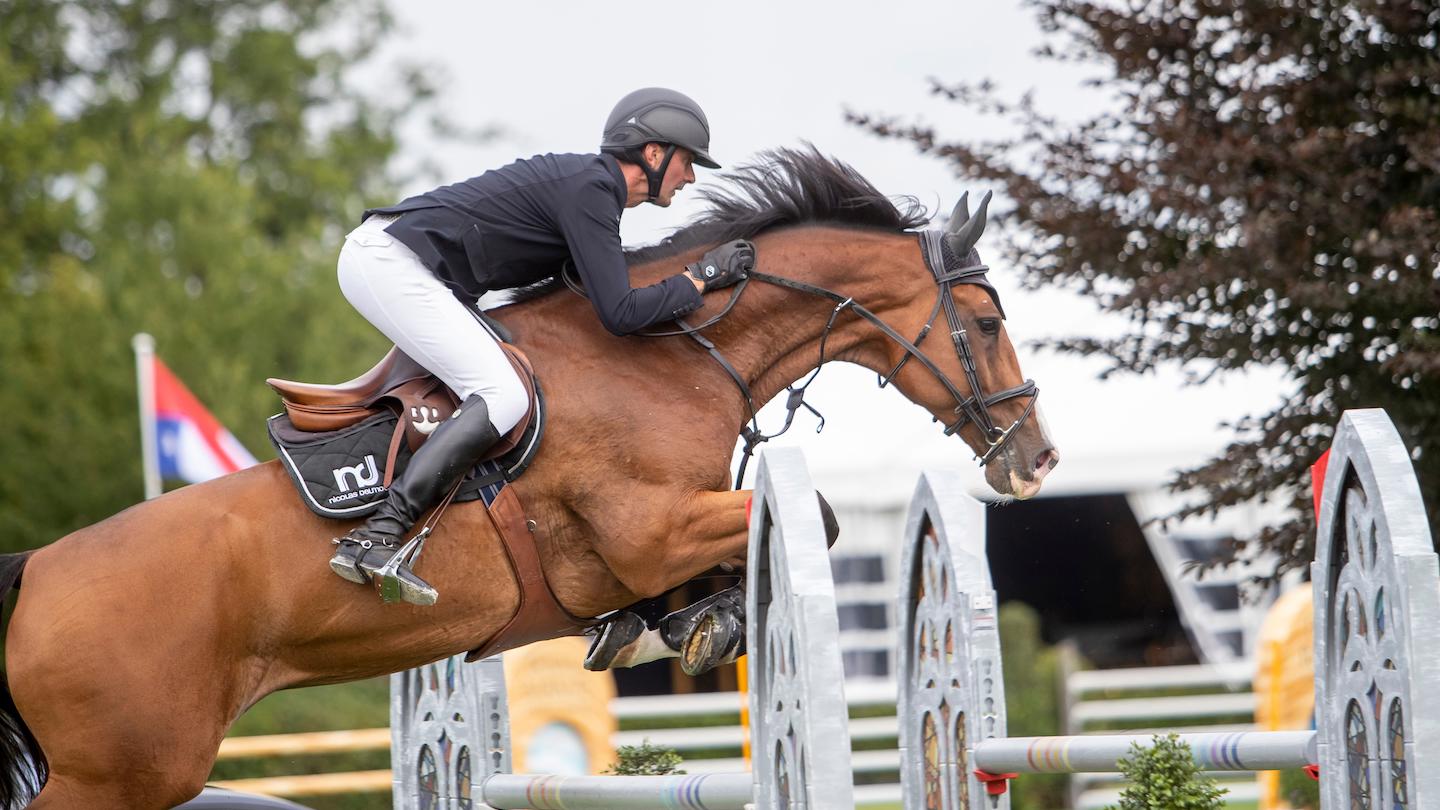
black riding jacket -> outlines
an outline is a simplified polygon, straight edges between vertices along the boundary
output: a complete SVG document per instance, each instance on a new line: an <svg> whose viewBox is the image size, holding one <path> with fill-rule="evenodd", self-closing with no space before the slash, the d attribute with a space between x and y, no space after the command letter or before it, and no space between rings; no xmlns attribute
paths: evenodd
<svg viewBox="0 0 1440 810"><path fill-rule="evenodd" d="M601 323L614 334L626 334L688 314L703 305L700 294L686 276L678 275L651 286L631 289L618 226L627 196L626 182L615 157L603 154L547 154L523 159L473 178L406 199L391 207L367 210L364 214L399 215L385 230L407 246L461 299L471 301L490 291L520 287L557 274L566 258L572 258Z"/></svg>

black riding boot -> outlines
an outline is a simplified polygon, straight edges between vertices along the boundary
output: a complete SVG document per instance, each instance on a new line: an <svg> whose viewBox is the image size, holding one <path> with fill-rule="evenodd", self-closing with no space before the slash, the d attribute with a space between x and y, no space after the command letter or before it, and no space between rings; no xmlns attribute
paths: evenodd
<svg viewBox="0 0 1440 810"><path fill-rule="evenodd" d="M475 466L500 437L490 419L487 405L479 395L472 395L446 420L440 424L413 456L403 474L393 482L382 505L360 526L333 542L339 547L330 561L331 570L344 579L361 584L369 583L378 571L382 576L382 596L387 602L399 599L417 605L433 605L438 596L434 588L409 569L415 555L406 550L408 558L393 559L402 551L402 540L422 515L436 506L461 477Z"/></svg>

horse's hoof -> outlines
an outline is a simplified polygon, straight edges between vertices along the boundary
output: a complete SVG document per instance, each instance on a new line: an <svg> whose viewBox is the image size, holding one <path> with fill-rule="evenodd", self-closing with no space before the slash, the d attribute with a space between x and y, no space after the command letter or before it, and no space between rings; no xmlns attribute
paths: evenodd
<svg viewBox="0 0 1440 810"><path fill-rule="evenodd" d="M608 620L600 627L591 644L583 664L585 669L593 671L604 671L614 666L620 653L637 640L647 629L645 621L635 613L628 611L623 611Z"/></svg>
<svg viewBox="0 0 1440 810"><path fill-rule="evenodd" d="M744 627L734 613L722 610L712 610L699 617L682 643L680 651L681 668L689 676L696 676L737 659L741 653L744 639Z"/></svg>

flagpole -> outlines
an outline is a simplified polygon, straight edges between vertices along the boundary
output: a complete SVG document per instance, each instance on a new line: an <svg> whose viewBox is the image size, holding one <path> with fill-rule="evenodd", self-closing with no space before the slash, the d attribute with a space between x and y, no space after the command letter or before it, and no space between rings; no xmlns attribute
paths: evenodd
<svg viewBox="0 0 1440 810"><path fill-rule="evenodd" d="M141 332L132 337L132 347L135 352L142 447L142 464L144 479L144 493L147 500L162 495L162 484L158 466L153 368L154 340L149 334Z"/></svg>

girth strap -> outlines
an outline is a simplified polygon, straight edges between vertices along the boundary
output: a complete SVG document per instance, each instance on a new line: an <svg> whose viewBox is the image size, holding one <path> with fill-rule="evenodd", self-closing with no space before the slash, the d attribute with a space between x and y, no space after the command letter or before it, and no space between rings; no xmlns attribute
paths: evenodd
<svg viewBox="0 0 1440 810"><path fill-rule="evenodd" d="M560 605L543 572L535 542L536 524L526 519L524 509L519 500L515 484L504 488L489 507L488 513L513 571L519 588L519 601L515 612L503 628L479 647L466 654L466 661L470 662L536 641L567 635L577 635L593 624L593 620L573 616Z"/></svg>

